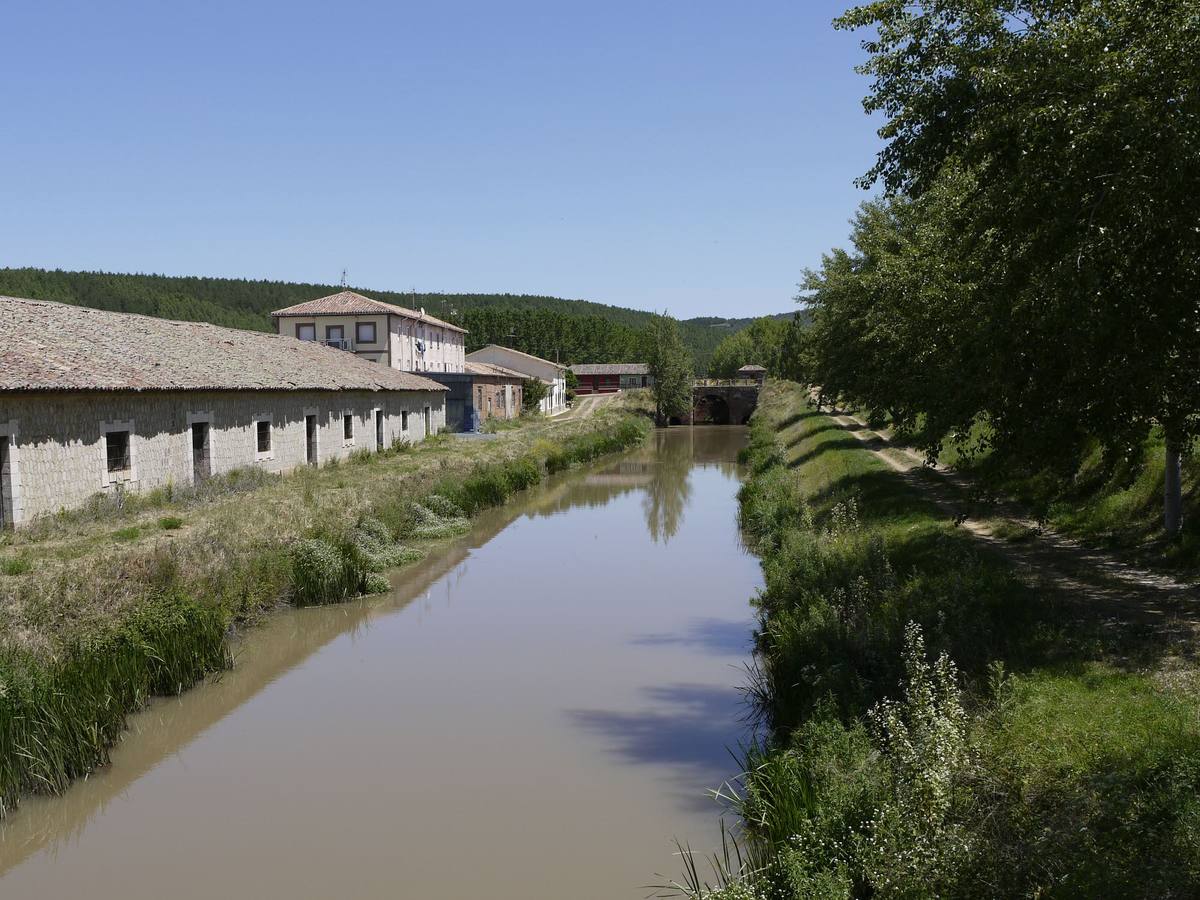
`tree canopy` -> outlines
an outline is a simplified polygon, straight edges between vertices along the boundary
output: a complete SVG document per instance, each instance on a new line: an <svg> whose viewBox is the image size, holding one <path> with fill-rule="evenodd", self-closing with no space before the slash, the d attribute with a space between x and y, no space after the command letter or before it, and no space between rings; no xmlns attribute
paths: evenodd
<svg viewBox="0 0 1200 900"><path fill-rule="evenodd" d="M1200 430L1194 411L1200 398L1200 242L1195 199L1200 190L1200 69L1194 61L1200 26L1197 3L1174 0L992 0L883 0L854 7L837 24L871 30L863 72L873 79L865 109L887 116L880 133L886 143L863 184L883 184L889 198L864 207L854 225L854 251L832 253L807 283L816 293L815 370L826 384L907 419L923 412L957 428L985 418L995 442L1011 452L1051 463L1072 459L1088 435L1120 448L1160 425L1175 451Z"/></svg>
<svg viewBox="0 0 1200 900"><path fill-rule="evenodd" d="M692 361L680 335L677 321L665 314L655 316L648 331L647 362L652 380L657 422L664 425L672 418L682 418L690 410L692 402Z"/></svg>

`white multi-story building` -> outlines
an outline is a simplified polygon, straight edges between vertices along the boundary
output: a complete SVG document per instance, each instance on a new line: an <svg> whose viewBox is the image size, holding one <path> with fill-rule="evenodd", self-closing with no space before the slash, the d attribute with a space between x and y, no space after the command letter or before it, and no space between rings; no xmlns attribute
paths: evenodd
<svg viewBox="0 0 1200 900"><path fill-rule="evenodd" d="M354 353L361 358L403 371L423 373L463 373L465 361L465 329L426 314L424 310L414 310L382 302L348 290L272 312L277 332L306 341L316 341Z"/></svg>

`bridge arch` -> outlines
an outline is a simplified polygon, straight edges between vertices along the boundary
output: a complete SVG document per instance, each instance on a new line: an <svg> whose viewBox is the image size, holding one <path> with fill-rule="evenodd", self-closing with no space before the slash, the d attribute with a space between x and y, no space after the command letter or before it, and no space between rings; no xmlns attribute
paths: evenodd
<svg viewBox="0 0 1200 900"><path fill-rule="evenodd" d="M706 392L696 397L694 405L694 422L699 424L727 425L732 423L730 405L727 399L719 393L711 392Z"/></svg>

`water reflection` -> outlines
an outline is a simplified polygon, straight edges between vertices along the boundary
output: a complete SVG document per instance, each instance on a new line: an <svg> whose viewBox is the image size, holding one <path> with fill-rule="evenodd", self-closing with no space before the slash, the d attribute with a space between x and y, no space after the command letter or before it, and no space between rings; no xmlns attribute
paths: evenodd
<svg viewBox="0 0 1200 900"><path fill-rule="evenodd" d="M744 697L735 687L704 684L675 684L648 687L643 690L644 700L658 707L636 711L596 709L574 709L567 713L576 724L601 736L612 750L629 762L640 764L667 764L688 769L687 780L716 787L730 776L731 760L729 744L730 722L738 721L744 708Z"/></svg>
<svg viewBox="0 0 1200 900"><path fill-rule="evenodd" d="M649 535L655 543L661 541L666 542L676 535L691 494L690 472L695 448L694 441L669 440L666 434L659 432L655 435L655 451L656 463L653 467L643 503Z"/></svg>
<svg viewBox="0 0 1200 900"><path fill-rule="evenodd" d="M418 896L430 900L475 896L532 900L555 897L598 852L607 864L582 899L644 896L636 887L669 863L671 833L703 846L715 835L715 806L704 794L737 771L729 752L740 743L741 669L753 631L747 601L760 582L757 563L736 546L736 453L745 440L742 429L697 428L658 432L650 446L583 471L563 474L476 520L471 533L394 574L392 594L340 606L284 612L250 633L235 669L179 698L159 701L130 721L130 734L113 753L113 765L56 798L31 800L0 827L0 894L5 900L76 895L127 899L212 896L237 883L247 895L307 898ZM474 847L472 869L446 885L446 874L460 866L462 846ZM110 873L138 871L137 885L124 884ZM523 829L511 829L512 809L524 810Z"/></svg>
<svg viewBox="0 0 1200 900"><path fill-rule="evenodd" d="M637 645L657 647L676 646L699 648L714 655L744 658L753 648L753 621L748 619L734 619L696 618L688 622L681 630L640 635L632 640Z"/></svg>

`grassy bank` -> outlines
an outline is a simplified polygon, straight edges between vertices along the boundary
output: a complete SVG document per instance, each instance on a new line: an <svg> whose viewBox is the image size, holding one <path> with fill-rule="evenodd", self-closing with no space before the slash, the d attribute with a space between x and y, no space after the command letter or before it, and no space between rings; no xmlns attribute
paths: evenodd
<svg viewBox="0 0 1200 900"><path fill-rule="evenodd" d="M200 492L166 490L142 497L98 499L92 506L4 536L0 555L0 665L0 812L9 809L24 792L57 791L102 763L129 713L154 695L178 693L227 663L230 631L252 622L277 605L327 603L388 588L384 570L419 558L431 542L467 530L472 515L540 482L546 475L642 443L650 428L644 420L614 407L587 419L559 423L542 422L486 440L462 440L447 436L275 479L250 471L215 479Z"/></svg>
<svg viewBox="0 0 1200 900"><path fill-rule="evenodd" d="M764 726L738 791L744 865L719 866L714 890L689 877L682 893L717 898L1076 896L1183 897L1200 892L1200 741L1195 666L1150 629L1110 623L1059 585L1021 580L1005 557L970 538L923 496L912 477L900 476L809 406L797 385L771 382L761 397L746 458L752 472L741 497L743 522L763 560L758 673L752 689Z"/></svg>
<svg viewBox="0 0 1200 900"><path fill-rule="evenodd" d="M987 444L987 428L977 425L961 446L948 441L937 460L972 477L985 494L1011 497L1052 529L1094 546L1110 549L1141 564L1172 571L1200 572L1200 456L1195 445L1182 455L1182 479L1185 515L1183 530L1176 540L1168 540L1163 523L1164 464L1165 444L1161 430L1153 428L1141 444L1118 451L1107 449L1098 441L1092 441L1068 472L1039 469L998 454ZM912 433L897 432L892 437L899 442L922 447L932 436L919 431Z"/></svg>

